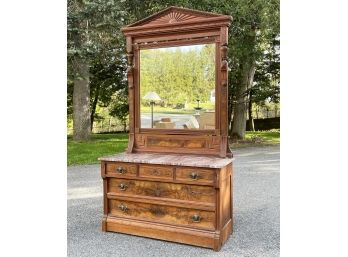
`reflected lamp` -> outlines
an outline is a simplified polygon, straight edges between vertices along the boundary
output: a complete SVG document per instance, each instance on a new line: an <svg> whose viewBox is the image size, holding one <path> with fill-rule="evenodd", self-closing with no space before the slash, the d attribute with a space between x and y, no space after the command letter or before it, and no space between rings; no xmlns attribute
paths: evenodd
<svg viewBox="0 0 348 257"><path fill-rule="evenodd" d="M155 92L147 92L143 98L145 100L150 101L151 109L151 128L153 128L153 107L155 103L155 101L161 101L161 99L159 95Z"/></svg>

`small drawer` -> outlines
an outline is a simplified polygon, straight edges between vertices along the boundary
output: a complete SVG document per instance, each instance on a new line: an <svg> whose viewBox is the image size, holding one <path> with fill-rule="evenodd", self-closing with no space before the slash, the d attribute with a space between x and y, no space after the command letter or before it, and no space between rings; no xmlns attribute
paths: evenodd
<svg viewBox="0 0 348 257"><path fill-rule="evenodd" d="M109 199L109 209L112 216L138 219L177 225L182 225L197 228L212 230L214 230L215 226L215 212L199 210L187 208L183 208L171 206L167 206L138 202L126 201L115 199Z"/></svg>
<svg viewBox="0 0 348 257"><path fill-rule="evenodd" d="M123 163L106 163L106 167L105 167L107 176L108 175L118 175L124 177L136 177L137 173L137 168L135 164Z"/></svg>
<svg viewBox="0 0 348 257"><path fill-rule="evenodd" d="M148 178L158 178L166 180L173 180L173 174L174 172L172 167L167 167L152 165L140 165L139 168L139 177Z"/></svg>
<svg viewBox="0 0 348 257"><path fill-rule="evenodd" d="M148 197L169 199L178 200L190 201L199 203L203 203L214 204L216 197L216 193L214 188L210 186L201 186L197 185L181 184L161 182L147 181L130 179L114 178L108 178L108 192L118 194L124 196L144 196Z"/></svg>
<svg viewBox="0 0 348 257"><path fill-rule="evenodd" d="M216 174L215 170L209 169L192 168L188 168L178 167L176 170L176 180L180 182L194 182L208 184L214 184Z"/></svg>

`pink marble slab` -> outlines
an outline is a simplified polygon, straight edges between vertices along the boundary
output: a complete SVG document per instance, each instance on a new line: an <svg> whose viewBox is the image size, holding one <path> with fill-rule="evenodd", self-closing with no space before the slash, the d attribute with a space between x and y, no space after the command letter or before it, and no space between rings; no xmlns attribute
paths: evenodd
<svg viewBox="0 0 348 257"><path fill-rule="evenodd" d="M231 163L235 159L231 158L224 158L212 156L195 155L191 155L185 154L186 155L176 154L172 154L150 153L131 153L129 154L125 153L121 153L115 155L103 157L98 158L98 160L105 161L113 161L122 162L137 163L158 164L165 165L188 166L196 167L215 168L221 168Z"/></svg>

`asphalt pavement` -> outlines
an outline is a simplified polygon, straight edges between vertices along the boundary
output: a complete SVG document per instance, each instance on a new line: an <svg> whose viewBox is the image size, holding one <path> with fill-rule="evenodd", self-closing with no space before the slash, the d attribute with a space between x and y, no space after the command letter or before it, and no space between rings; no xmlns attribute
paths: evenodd
<svg viewBox="0 0 348 257"><path fill-rule="evenodd" d="M280 189L279 185L280 179L280 156L279 145L265 146L241 148L233 151L235 157L234 168L234 232L219 252L204 248L128 235L109 232L101 232L101 222L103 209L102 204L102 182L99 165L68 166L67 176L68 180L68 226L67 230L68 240L68 256L73 257L104 257L109 256L132 257L160 257L169 256L192 257L196 256L261 257L279 256L280 244L280 195Z"/></svg>

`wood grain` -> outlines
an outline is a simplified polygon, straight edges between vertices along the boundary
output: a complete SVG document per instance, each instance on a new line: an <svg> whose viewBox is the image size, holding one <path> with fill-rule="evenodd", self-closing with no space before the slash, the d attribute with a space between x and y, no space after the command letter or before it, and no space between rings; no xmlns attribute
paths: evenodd
<svg viewBox="0 0 348 257"><path fill-rule="evenodd" d="M207 169L183 167L178 167L176 170L176 181L183 182L208 183L207 184L213 185L215 181L216 175L216 173L214 169Z"/></svg>
<svg viewBox="0 0 348 257"><path fill-rule="evenodd" d="M174 171L173 167L169 166L153 165L141 165L143 164L139 165L139 177L150 178L160 178L166 180L173 180L173 175Z"/></svg>
<svg viewBox="0 0 348 257"><path fill-rule="evenodd" d="M153 221L170 224L182 225L197 228L201 228L209 230L213 230L215 227L215 213L206 211L186 208L181 208L170 206L166 206L144 203L138 203L127 201L112 199L110 199L108 203L109 205L109 215L119 217ZM198 215L200 220L196 222L194 220L194 215Z"/></svg>
<svg viewBox="0 0 348 257"><path fill-rule="evenodd" d="M199 186L195 185L179 184L159 182L146 181L121 179L115 178L110 178L108 181L108 186L109 192L116 193L121 195L140 196L145 196L157 198L161 198L181 200L198 202L207 203L215 203L215 188L208 186Z"/></svg>
<svg viewBox="0 0 348 257"><path fill-rule="evenodd" d="M117 232L147 237L164 240L181 243L193 245L210 248L214 248L214 237L215 233L212 231L194 229L190 228L180 227L168 224L164 224L153 222L149 222L138 220L133 220L116 217L108 217L106 230L109 231Z"/></svg>
<svg viewBox="0 0 348 257"><path fill-rule="evenodd" d="M123 177L133 177L137 176L137 166L134 164L124 163L112 162L108 162L105 164L106 168L106 174L108 175L110 174Z"/></svg>

